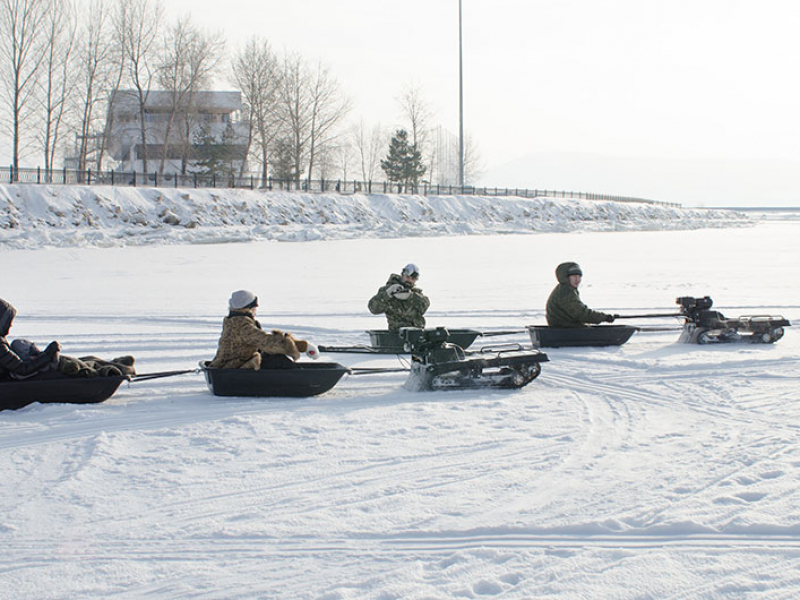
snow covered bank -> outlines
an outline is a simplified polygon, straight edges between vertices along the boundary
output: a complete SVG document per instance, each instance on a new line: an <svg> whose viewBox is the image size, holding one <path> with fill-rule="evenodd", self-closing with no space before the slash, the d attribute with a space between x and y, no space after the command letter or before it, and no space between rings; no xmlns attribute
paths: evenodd
<svg viewBox="0 0 800 600"><path fill-rule="evenodd" d="M17 184L0 186L0 247L21 248L52 246L118 246L175 243L212 243L259 240L300 241L337 239L513 233L589 231L646 231L739 226L751 223L747 216L733 212L602 201L538 198L464 196L362 195L315 194L235 189L187 189L92 186L48 186Z"/></svg>

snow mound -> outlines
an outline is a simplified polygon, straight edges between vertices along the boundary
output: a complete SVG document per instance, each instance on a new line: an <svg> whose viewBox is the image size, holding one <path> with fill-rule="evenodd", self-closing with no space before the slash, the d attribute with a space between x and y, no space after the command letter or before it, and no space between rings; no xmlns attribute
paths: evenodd
<svg viewBox="0 0 800 600"><path fill-rule="evenodd" d="M184 243L220 243L256 240L300 241L339 239L547 232L596 231L632 231L741 226L751 223L746 215L728 211L683 208L652 204L570 199L469 196L436 196L365 194L345 195L235 189L190 189L0 184L0 247L23 248L54 246L115 246Z"/></svg>

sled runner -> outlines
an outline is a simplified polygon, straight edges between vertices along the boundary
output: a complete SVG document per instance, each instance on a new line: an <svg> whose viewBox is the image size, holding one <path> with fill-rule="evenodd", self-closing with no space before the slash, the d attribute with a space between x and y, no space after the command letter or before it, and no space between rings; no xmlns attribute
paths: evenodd
<svg viewBox="0 0 800 600"><path fill-rule="evenodd" d="M36 402L49 403L89 404L102 402L111 397L117 390L123 381L130 381L128 376L110 376L108 377L31 379L0 382L0 410L15 410Z"/></svg>
<svg viewBox="0 0 800 600"><path fill-rule="evenodd" d="M201 361L199 365L204 374L210 391L216 396L277 397L308 397L321 394L333 388L349 369L338 363L296 363L295 368L277 369L217 369L208 367L209 361Z"/></svg>
<svg viewBox="0 0 800 600"><path fill-rule="evenodd" d="M792 324L781 316L758 315L733 318L726 318L721 312L712 310L713 300L708 296L700 298L688 297L678 297L676 301L685 319L679 342L703 344L720 343L774 343L784 336L784 328Z"/></svg>
<svg viewBox="0 0 800 600"><path fill-rule="evenodd" d="M340 346L333 346L319 345L320 352L341 353L386 354L396 354L409 353L405 348L405 342L399 332L394 332L387 330L366 330L370 338L370 345ZM477 337L483 335L481 331L470 329L448 329L450 337L450 342L464 348L469 347Z"/></svg>
<svg viewBox="0 0 800 600"><path fill-rule="evenodd" d="M485 348L477 352L465 352L463 348L448 341L450 337L447 328L441 327L435 329L401 328L400 335L412 355L411 371L405 384L406 388L413 391L496 387L510 389L524 387L541 373L541 363L548 360L547 355L537 350L526 350L517 344L494 348Z"/></svg>
<svg viewBox="0 0 800 600"><path fill-rule="evenodd" d="M627 342L636 330L635 327L624 325L595 325L586 327L570 328L553 328L546 326L528 326L527 328L533 347L549 347L553 348L564 347L593 346L599 347L606 346L619 346Z"/></svg>

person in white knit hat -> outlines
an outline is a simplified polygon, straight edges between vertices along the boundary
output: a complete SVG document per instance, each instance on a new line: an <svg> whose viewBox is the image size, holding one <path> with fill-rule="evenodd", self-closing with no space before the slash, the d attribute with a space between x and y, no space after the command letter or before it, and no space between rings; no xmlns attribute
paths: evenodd
<svg viewBox="0 0 800 600"><path fill-rule="evenodd" d="M248 290L239 290L232 293L229 303L229 315L225 317L216 355L208 366L212 368L245 368L257 370L261 368L291 368L303 352L314 358L318 358L318 351L314 345L304 340L296 339L290 334L275 329L269 333L265 332L256 318L258 299L254 293Z"/></svg>

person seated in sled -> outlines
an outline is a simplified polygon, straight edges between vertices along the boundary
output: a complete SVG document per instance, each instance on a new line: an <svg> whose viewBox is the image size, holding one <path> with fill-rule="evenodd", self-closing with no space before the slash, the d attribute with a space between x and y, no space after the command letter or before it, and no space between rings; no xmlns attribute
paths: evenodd
<svg viewBox="0 0 800 600"><path fill-rule="evenodd" d="M589 324L597 324L605 322L613 323L617 315L609 314L591 309L581 301L578 290L582 277L582 270L576 262L566 262L559 265L556 270L556 276L558 283L549 296L546 307L546 317L549 327L556 328L574 328L583 327Z"/></svg>
<svg viewBox="0 0 800 600"><path fill-rule="evenodd" d="M424 314L430 306L430 301L416 285L419 275L419 270L416 265L410 263L403 268L400 275L391 273L387 281L368 302L368 309L373 314L386 314L389 330L395 332L404 327L410 327L425 328Z"/></svg>
<svg viewBox="0 0 800 600"><path fill-rule="evenodd" d="M0 300L0 380L9 379L76 377L87 378L93 377L132 376L136 374L134 366L134 356L122 356L108 361L92 356L77 358L60 353L60 343L53 341L42 352L33 342L19 337L9 344L7 337L16 313L15 308L6 301Z"/></svg>
<svg viewBox="0 0 800 600"><path fill-rule="evenodd" d="M37 376L49 371L55 371L59 361L60 344L56 341L52 342L41 352L34 348L27 356L21 356L13 349L7 338L14 319L16 315L16 309L9 303L0 298L0 380L21 379ZM22 348L18 344L15 348Z"/></svg>
<svg viewBox="0 0 800 600"><path fill-rule="evenodd" d="M222 331L217 352L209 367L235 369L240 368L258 370L262 368L295 368L295 362L303 352L314 358L318 357L318 352L315 346L304 340L296 339L290 334L275 329L269 333L265 332L255 317L259 301L253 293L247 290L234 291L229 301L229 315L224 318Z"/></svg>

